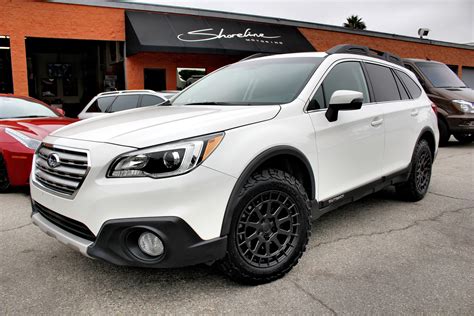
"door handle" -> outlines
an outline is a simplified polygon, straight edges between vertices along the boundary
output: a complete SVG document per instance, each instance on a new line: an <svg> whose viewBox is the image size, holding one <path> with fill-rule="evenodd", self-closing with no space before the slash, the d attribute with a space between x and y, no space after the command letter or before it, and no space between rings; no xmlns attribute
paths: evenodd
<svg viewBox="0 0 474 316"><path fill-rule="evenodd" d="M411 111L411 116L417 116L419 112L418 109L415 109Z"/></svg>
<svg viewBox="0 0 474 316"><path fill-rule="evenodd" d="M371 123L372 126L375 127L379 126L383 123L383 119L374 119Z"/></svg>

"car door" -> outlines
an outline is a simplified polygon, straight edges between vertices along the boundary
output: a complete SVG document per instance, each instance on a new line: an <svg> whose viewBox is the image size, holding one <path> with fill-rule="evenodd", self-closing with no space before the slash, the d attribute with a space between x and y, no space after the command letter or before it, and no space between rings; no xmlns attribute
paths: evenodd
<svg viewBox="0 0 474 316"><path fill-rule="evenodd" d="M427 119L429 111L431 111L431 103L429 100L423 101L419 98L422 94L422 88L406 73L396 69L394 72L397 80L404 86L400 90L402 95L403 103L398 109L386 109L384 112L387 120L386 131L386 151L384 161L391 170L387 170L386 173L397 171L408 167L411 161L414 148L421 131L421 127L425 125L422 122ZM405 90L408 94L408 99L404 99L403 94ZM395 115L394 111L398 111L399 115Z"/></svg>
<svg viewBox="0 0 474 316"><path fill-rule="evenodd" d="M416 129L416 118L419 113L416 101L410 99L404 85L392 68L383 65L372 63L365 63L367 73L373 88L374 99L378 103L384 114L385 136L385 144L382 171L384 176L390 175L407 167L410 162L413 150L414 144L418 135Z"/></svg>
<svg viewBox="0 0 474 316"><path fill-rule="evenodd" d="M308 112L314 126L316 143L318 154L318 201L324 201L328 199L337 197L347 192L377 179L381 177L381 166L384 148L383 110L376 104L371 102L368 86L361 63L357 61L344 61L332 66L313 96L319 107ZM350 90L362 92L364 97L364 102L360 110L340 111L337 120L333 122L328 121L325 114L332 93L338 90Z"/></svg>

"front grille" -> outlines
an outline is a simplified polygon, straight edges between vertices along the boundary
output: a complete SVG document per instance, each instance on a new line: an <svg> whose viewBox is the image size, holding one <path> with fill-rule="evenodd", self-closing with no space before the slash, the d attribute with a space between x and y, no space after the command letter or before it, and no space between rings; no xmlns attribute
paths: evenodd
<svg viewBox="0 0 474 316"><path fill-rule="evenodd" d="M42 144L38 150L35 157L35 180L43 186L62 195L72 196L76 193L83 181L88 171L88 156L87 152L80 151L55 147L47 144ZM52 166L48 161L53 155L58 159L58 166Z"/></svg>
<svg viewBox="0 0 474 316"><path fill-rule="evenodd" d="M53 211L38 203L34 202L33 205L33 211L39 213L49 221L57 226L70 233L80 237L94 242L96 238L94 234L82 223L59 214Z"/></svg>

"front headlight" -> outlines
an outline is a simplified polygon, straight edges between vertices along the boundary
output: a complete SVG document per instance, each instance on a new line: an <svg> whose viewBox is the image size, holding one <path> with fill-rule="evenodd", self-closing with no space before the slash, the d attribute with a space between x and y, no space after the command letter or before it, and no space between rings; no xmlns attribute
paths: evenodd
<svg viewBox="0 0 474 316"><path fill-rule="evenodd" d="M38 148L41 143L42 142L38 140L30 137L18 131L9 128L5 128L5 132L9 135L14 138L23 145L28 148L35 150Z"/></svg>
<svg viewBox="0 0 474 316"><path fill-rule="evenodd" d="M224 137L224 133L219 133L202 137L185 140L148 148L124 154L116 158L107 172L107 177L113 178L134 177L142 177L161 178L179 175L187 172L195 168L206 159L218 146Z"/></svg>
<svg viewBox="0 0 474 316"><path fill-rule="evenodd" d="M465 113L474 113L474 108L471 102L470 102L463 100L453 100L452 103L461 111Z"/></svg>

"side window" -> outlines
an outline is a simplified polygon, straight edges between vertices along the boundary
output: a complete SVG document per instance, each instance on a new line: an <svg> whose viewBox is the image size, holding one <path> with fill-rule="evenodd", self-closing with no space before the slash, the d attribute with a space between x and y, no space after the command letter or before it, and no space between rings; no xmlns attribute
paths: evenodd
<svg viewBox="0 0 474 316"><path fill-rule="evenodd" d="M310 104L311 108L308 108L308 111L320 109L324 109L326 106L324 96L323 88L323 84L320 85L320 86L313 97Z"/></svg>
<svg viewBox="0 0 474 316"><path fill-rule="evenodd" d="M91 113L91 112L96 113L101 112L105 112L106 110L112 103L116 97L114 96L109 96L105 97L100 97L96 99L86 111L86 112Z"/></svg>
<svg viewBox="0 0 474 316"><path fill-rule="evenodd" d="M405 73L401 71L396 71L396 72L407 88L412 98L417 98L421 95L422 91L420 87L415 83L413 79L412 79Z"/></svg>
<svg viewBox="0 0 474 316"><path fill-rule="evenodd" d="M395 79L390 68L384 66L368 63L366 63L366 66L372 85L374 91L375 101L379 102L399 100L401 99L400 96Z"/></svg>
<svg viewBox="0 0 474 316"><path fill-rule="evenodd" d="M367 85L361 65L359 62L343 62L338 64L333 68L331 70L324 80L322 86L324 90L324 96L325 106L329 105L330 98L335 91L340 90L351 90L361 92L363 93L364 103L366 103L370 101ZM318 91L315 96L317 98Z"/></svg>
<svg viewBox="0 0 474 316"><path fill-rule="evenodd" d="M157 96L149 95L143 95L142 98L141 103L141 107L143 107L160 104L161 103L165 101L165 100Z"/></svg>
<svg viewBox="0 0 474 316"><path fill-rule="evenodd" d="M138 103L139 95L120 95L122 96L118 96L114 102L109 110L109 112L117 112L134 108L136 108Z"/></svg>
<svg viewBox="0 0 474 316"><path fill-rule="evenodd" d="M406 90L401 81L398 77L399 76L395 75L395 78L400 95L402 100L410 99L410 98Z"/></svg>

